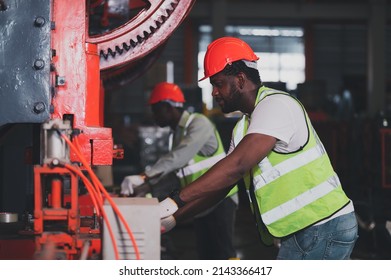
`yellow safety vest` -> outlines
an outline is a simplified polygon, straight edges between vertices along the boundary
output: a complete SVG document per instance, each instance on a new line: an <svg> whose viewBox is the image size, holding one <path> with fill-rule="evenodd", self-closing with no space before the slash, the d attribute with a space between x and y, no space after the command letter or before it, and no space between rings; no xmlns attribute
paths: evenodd
<svg viewBox="0 0 391 280"><path fill-rule="evenodd" d="M259 90L256 101L256 105L269 96L275 94L284 94L295 99L302 108L305 115L309 136L307 143L298 151L287 153L272 151L248 173L244 177L245 186L252 202L252 208L253 212L260 214L260 218L270 234L275 237L283 237L296 232L329 217L349 203L349 199L343 191L338 177L333 169L328 156L311 123L306 112L299 101L285 92L277 91L263 86ZM236 147L246 134L248 127L248 116L244 115L235 126L233 140ZM262 236L267 240L271 238Z"/></svg>
<svg viewBox="0 0 391 280"><path fill-rule="evenodd" d="M214 154L210 156L203 156L198 153L188 162L186 166L177 171L177 175L180 180L182 188L194 181L200 177L205 173L215 164L226 156L226 154L219 134L215 128L216 138L218 142L218 146ZM190 124L194 118L201 117L205 117L200 114L196 113L191 114L186 122L183 132L182 137L186 136L187 129ZM227 196L230 196L238 192L238 187L236 186L231 189L231 190Z"/></svg>

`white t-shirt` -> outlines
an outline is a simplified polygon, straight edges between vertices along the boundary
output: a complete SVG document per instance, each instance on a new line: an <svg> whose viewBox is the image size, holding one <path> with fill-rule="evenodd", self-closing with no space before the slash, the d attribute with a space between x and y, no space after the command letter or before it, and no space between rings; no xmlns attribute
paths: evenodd
<svg viewBox="0 0 391 280"><path fill-rule="evenodd" d="M256 133L272 136L278 140L274 149L279 152L291 152L296 151L302 147L307 142L308 136L308 130L303 109L292 97L282 94L274 94L266 97L256 106L250 117L250 121L247 134Z"/></svg>
<svg viewBox="0 0 391 280"><path fill-rule="evenodd" d="M274 149L279 152L284 152L286 153L296 151L306 143L308 138L308 131L304 112L301 106L293 98L283 94L274 94L276 95L271 95L262 100L255 108L250 117L250 123L248 129L247 134L256 133L272 136L278 139ZM235 148L232 139L228 154Z"/></svg>

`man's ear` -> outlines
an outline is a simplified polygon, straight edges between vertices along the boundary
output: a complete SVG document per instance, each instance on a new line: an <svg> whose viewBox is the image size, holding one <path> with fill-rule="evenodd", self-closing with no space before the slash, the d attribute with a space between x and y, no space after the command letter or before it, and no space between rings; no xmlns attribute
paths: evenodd
<svg viewBox="0 0 391 280"><path fill-rule="evenodd" d="M243 72L239 72L237 75L238 87L241 89L243 89L245 82L245 77L246 77L244 73Z"/></svg>

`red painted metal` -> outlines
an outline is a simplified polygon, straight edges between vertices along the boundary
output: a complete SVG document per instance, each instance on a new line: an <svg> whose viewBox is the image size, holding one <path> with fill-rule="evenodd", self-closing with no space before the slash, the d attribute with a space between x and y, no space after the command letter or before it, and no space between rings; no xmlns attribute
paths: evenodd
<svg viewBox="0 0 391 280"><path fill-rule="evenodd" d="M122 146L118 145L114 145L113 158L116 159L123 159L124 157L124 150Z"/></svg>
<svg viewBox="0 0 391 280"><path fill-rule="evenodd" d="M103 93L100 89L101 84L100 80L99 61L99 55L97 50L97 46L94 44L85 43L86 49L86 88L86 116L85 121L87 126L103 126L103 119L100 117L104 115L104 111L103 100L104 102Z"/></svg>
<svg viewBox="0 0 391 280"><path fill-rule="evenodd" d="M53 1L53 19L55 23L55 30L52 31L52 48L56 50L56 57L53 61L56 71L53 75L57 75L65 78L65 84L61 85L57 85L55 97L53 100L54 111L51 117L62 119L64 115L73 115L73 127L81 130L83 134L79 137L83 155L91 162L92 158L96 159L93 164L98 165L112 165L113 142L111 129L103 127L103 93L100 87L101 83L100 79L99 58L96 44L86 43L87 31L85 1L74 1L70 5L68 1ZM99 155L93 156L93 143L96 141L104 141L108 144L103 147L107 150L99 151ZM78 160L72 153L71 160Z"/></svg>
<svg viewBox="0 0 391 280"><path fill-rule="evenodd" d="M35 197L34 220L35 248L37 255L44 250L43 245L51 242L55 244L55 253L58 255L63 255L65 259L73 259L79 257L85 242L90 242L90 256L94 254L100 254L101 245L100 234L100 229L94 229L92 224L93 220L88 224L81 225L81 215L86 216L94 216L94 210L91 199L89 195L79 196L78 191L78 177L67 169L59 167L52 168L48 166L34 166L34 189ZM64 179L69 178L71 191L70 195L64 195L60 194L63 184L58 178L52 178L53 175L60 176ZM52 185L52 192L50 195L50 200L46 199L44 190L46 184ZM52 228L52 231L47 229L48 226ZM65 232L62 231L63 227L67 229ZM64 208L65 204L68 207Z"/></svg>
<svg viewBox="0 0 391 280"><path fill-rule="evenodd" d="M50 221L64 221L64 223L69 232L75 232L80 225L80 220L78 206L78 178L72 173L70 173L68 169L57 167L53 168L46 166L35 166L34 169L34 234L42 234L45 228L45 224ZM46 202L45 195L45 183L52 185L54 180L58 180L57 178L53 179L50 175L55 175L62 176L62 178L68 177L70 179L71 189L71 194L70 207L66 208L58 207L54 207ZM53 199L53 194L51 196Z"/></svg>
<svg viewBox="0 0 391 280"><path fill-rule="evenodd" d="M86 195L80 195L79 198L79 208L80 216L93 216L94 214L94 209L93 205L92 200L89 194L84 194ZM65 197L65 201L68 202L70 201L70 197Z"/></svg>
<svg viewBox="0 0 391 280"><path fill-rule="evenodd" d="M52 208L62 208L62 184L61 180L57 179L53 179L52 181L51 190L51 200L50 198Z"/></svg>

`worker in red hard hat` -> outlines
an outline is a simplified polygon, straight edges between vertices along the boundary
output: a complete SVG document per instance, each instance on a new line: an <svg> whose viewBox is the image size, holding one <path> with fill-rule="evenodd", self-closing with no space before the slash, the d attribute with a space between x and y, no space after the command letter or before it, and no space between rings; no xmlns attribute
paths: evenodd
<svg viewBox="0 0 391 280"><path fill-rule="evenodd" d="M166 82L162 82L157 84L154 88L152 92L148 103L151 107L155 121L158 126L163 127L169 126L173 131L178 124L178 118L183 114L183 110L177 108L183 108L185 101L185 99L182 91L178 85Z"/></svg>
<svg viewBox="0 0 391 280"><path fill-rule="evenodd" d="M180 189L184 188L203 174L226 155L220 136L211 121L204 115L197 113L190 113L184 109L185 98L182 91L178 85L166 82L156 84L152 91L149 101L156 124L162 127L170 127L171 131L169 152L163 156L153 165L141 175L133 175L125 177L121 185L121 191L123 195L131 195L142 196L152 188L159 188L158 182L167 175L175 171L180 183ZM236 257L236 251L233 244L234 219L238 201L237 186L233 186L230 191L222 201L210 207L195 217L194 224L197 251L199 259L228 259ZM163 226L167 232L176 225L176 219L172 216L163 222ZM143 184L146 180L150 184ZM172 191L177 192L178 188Z"/></svg>
<svg viewBox="0 0 391 280"><path fill-rule="evenodd" d="M347 196L324 148L302 104L295 98L287 93L266 87L262 84L257 66L258 58L248 44L240 39L231 37L224 37L216 40L208 46L204 62L204 79L209 78L212 87L212 95L224 113L240 110L243 114L233 131L230 149L227 156L179 193L173 194L160 202L162 222L172 216L179 221L200 210L200 201L207 201L212 205L228 193L232 184L243 178L261 239L266 245L272 245L275 240L279 240L278 259L349 259L357 239L357 222L352 201Z"/></svg>

